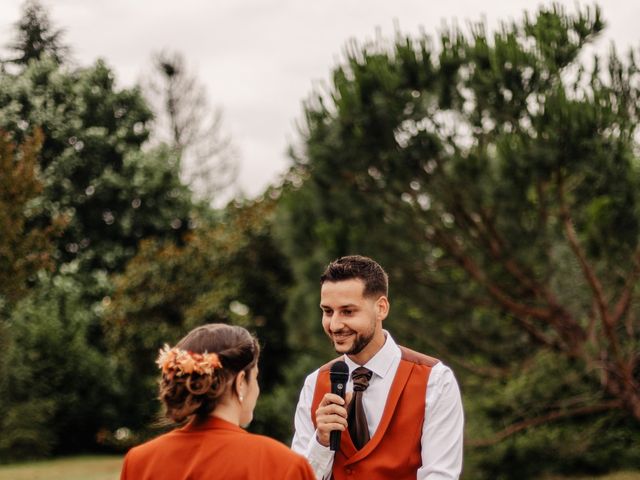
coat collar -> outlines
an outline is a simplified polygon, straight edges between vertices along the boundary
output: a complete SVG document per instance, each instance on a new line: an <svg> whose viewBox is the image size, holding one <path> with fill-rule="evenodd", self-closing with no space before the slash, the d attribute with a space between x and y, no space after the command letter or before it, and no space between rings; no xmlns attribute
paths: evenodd
<svg viewBox="0 0 640 480"><path fill-rule="evenodd" d="M202 420L195 418L190 421L184 427L180 429L180 431L187 432L213 429L226 430L246 433L246 431L237 425L234 424L215 416L209 416Z"/></svg>

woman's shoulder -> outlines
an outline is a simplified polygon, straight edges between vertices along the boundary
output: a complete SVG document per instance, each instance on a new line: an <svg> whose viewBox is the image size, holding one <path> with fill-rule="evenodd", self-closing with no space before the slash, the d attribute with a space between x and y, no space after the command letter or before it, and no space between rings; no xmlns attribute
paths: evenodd
<svg viewBox="0 0 640 480"><path fill-rule="evenodd" d="M247 435L249 442L254 445L253 455L247 452L247 458L261 459L260 463L275 474L277 472L289 475L295 472L311 472L306 459L301 455L290 449L290 447L272 438L262 435L251 433ZM293 478L315 478L312 476L297 476L297 473Z"/></svg>
<svg viewBox="0 0 640 480"><path fill-rule="evenodd" d="M270 455L287 459L290 461L298 459L298 458L303 459L303 457L290 449L290 447L272 438L259 434L249 433L247 436L248 443L252 443L254 447L267 453Z"/></svg>
<svg viewBox="0 0 640 480"><path fill-rule="evenodd" d="M177 429L165 433L158 436L150 439L129 449L126 455L128 457L135 457L147 455L155 451L163 446L167 441L171 441L170 439L176 435Z"/></svg>
<svg viewBox="0 0 640 480"><path fill-rule="evenodd" d="M269 437L244 431L216 431L206 431L199 435L186 435L174 431L156 438L133 448L128 453L123 465L129 474L129 478L138 478L141 470L160 468L166 473L166 469L177 468L175 459L186 457L188 451L191 464L199 463L211 468L215 467L216 471L237 474L243 478L314 479L306 459L293 451L286 445ZM173 459L170 465L163 465L168 459ZM254 476L255 472L262 472L259 477ZM197 454L190 448L196 446Z"/></svg>
<svg viewBox="0 0 640 480"><path fill-rule="evenodd" d="M291 451L287 446L279 441L267 436L261 434L251 433L247 433L245 440L255 445L256 447L271 450L285 454L285 455Z"/></svg>

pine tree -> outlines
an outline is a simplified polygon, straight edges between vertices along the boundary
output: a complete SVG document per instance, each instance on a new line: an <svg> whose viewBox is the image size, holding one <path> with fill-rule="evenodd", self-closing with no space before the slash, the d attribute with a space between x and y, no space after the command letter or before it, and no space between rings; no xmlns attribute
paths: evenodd
<svg viewBox="0 0 640 480"><path fill-rule="evenodd" d="M304 145L297 153L283 197L280 226L296 279L287 319L297 341L315 355L323 351L317 316L317 276L325 263L338 256L357 252L375 257L390 273L392 313L387 327L407 345L432 353L457 367L465 396L471 462L489 478L526 478L554 468L598 469L597 464L637 465L640 422L640 335L637 285L640 277L640 195L637 133L640 77L633 53L625 63L613 52L607 62L585 60L579 55L605 28L598 8L585 8L572 15L553 5L489 34L484 25L475 25L468 35L454 29L443 32L438 40L397 36L394 42L381 41L364 46L350 45L344 63L334 70L329 91L315 93L305 106ZM603 452L598 458L581 454L586 450ZM556 463L560 451L565 465Z"/></svg>
<svg viewBox="0 0 640 480"><path fill-rule="evenodd" d="M24 5L20 20L16 24L16 37L9 47L15 54L7 62L25 66L32 60L40 60L47 55L57 63L63 63L69 53L69 47L62 42L63 30L54 28L50 21L49 14L38 0L27 0Z"/></svg>

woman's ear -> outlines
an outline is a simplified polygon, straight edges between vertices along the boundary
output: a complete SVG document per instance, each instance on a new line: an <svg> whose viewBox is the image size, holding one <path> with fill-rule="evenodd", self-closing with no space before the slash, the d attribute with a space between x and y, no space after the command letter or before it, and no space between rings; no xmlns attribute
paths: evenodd
<svg viewBox="0 0 640 480"><path fill-rule="evenodd" d="M238 398L242 400L245 391L247 380L245 371L243 370L237 374L234 380L234 390Z"/></svg>

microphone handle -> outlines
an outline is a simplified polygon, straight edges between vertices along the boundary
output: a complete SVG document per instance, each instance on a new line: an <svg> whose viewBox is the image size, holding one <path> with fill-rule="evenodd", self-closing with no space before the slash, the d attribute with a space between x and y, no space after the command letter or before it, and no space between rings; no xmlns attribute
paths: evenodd
<svg viewBox="0 0 640 480"><path fill-rule="evenodd" d="M340 447L340 443L342 431L338 430L334 430L330 432L330 451L338 451ZM332 383L331 385L332 393L339 395L343 400L345 396L346 383Z"/></svg>
<svg viewBox="0 0 640 480"><path fill-rule="evenodd" d="M334 430L330 432L330 450L333 451L338 451L340 447L340 443L341 437L342 432L338 430Z"/></svg>

